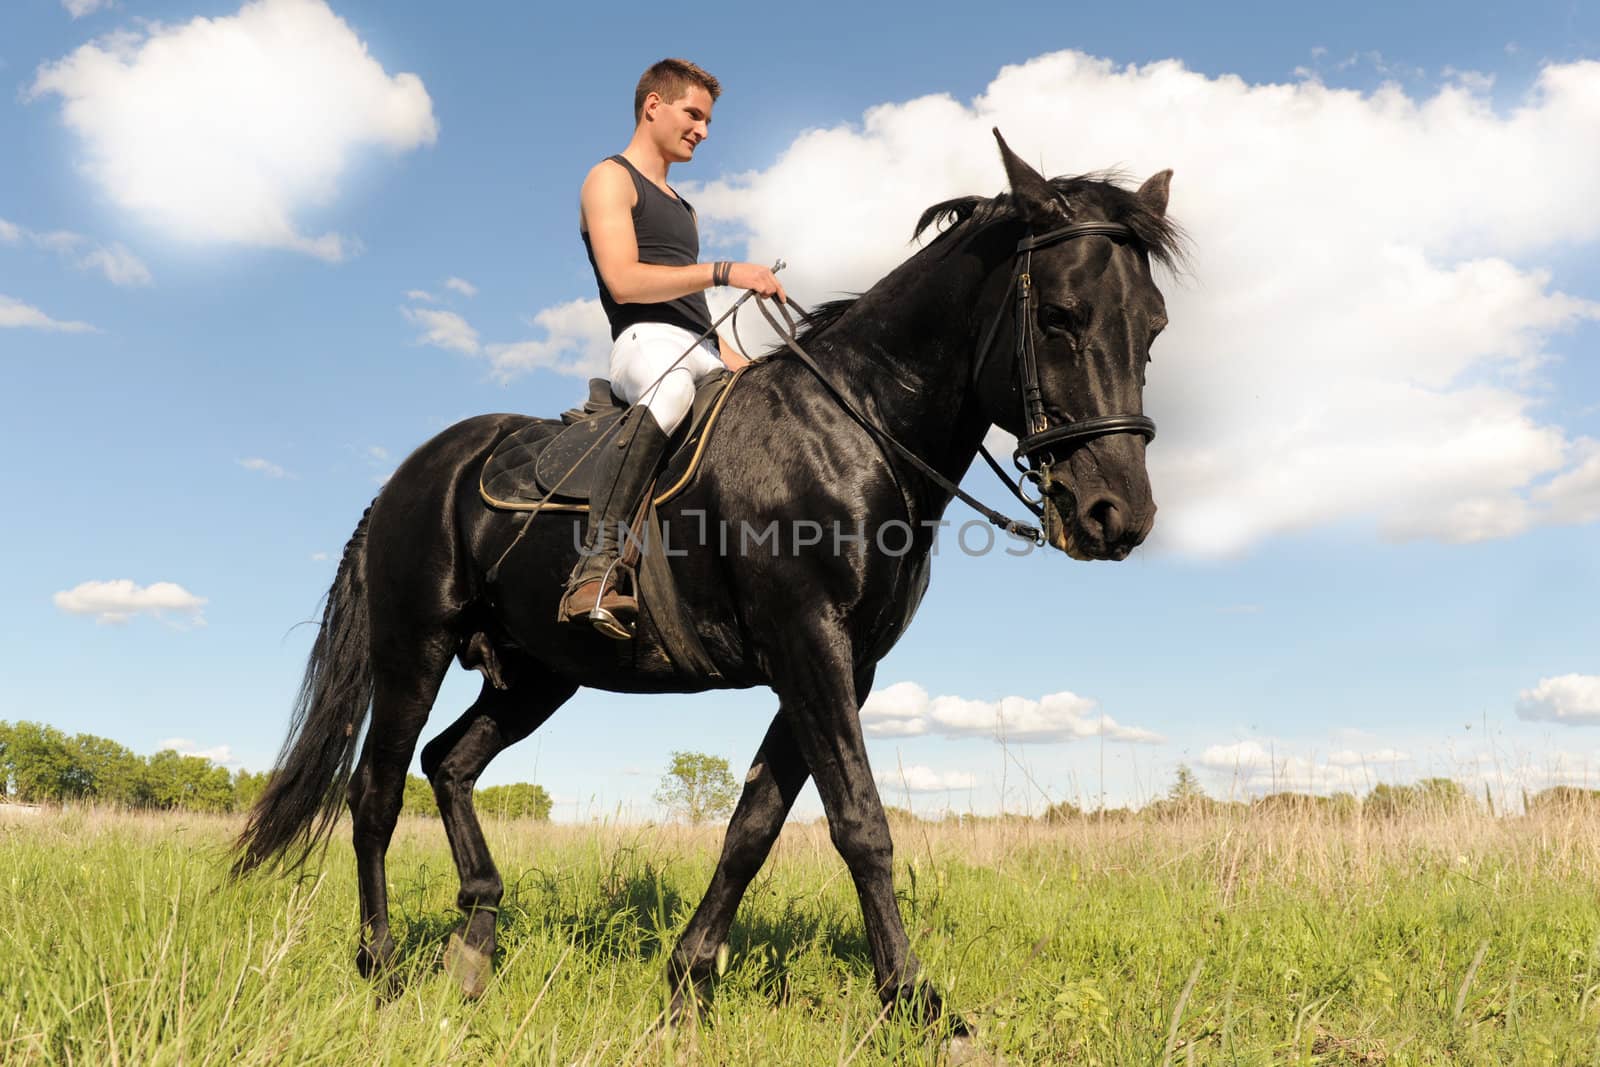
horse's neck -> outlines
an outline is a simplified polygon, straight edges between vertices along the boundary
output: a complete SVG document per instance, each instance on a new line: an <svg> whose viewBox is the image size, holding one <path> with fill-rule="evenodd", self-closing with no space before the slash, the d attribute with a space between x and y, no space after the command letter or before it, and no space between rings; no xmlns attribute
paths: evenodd
<svg viewBox="0 0 1600 1067"><path fill-rule="evenodd" d="M862 414L943 474L955 481L971 462L989 425L981 414L971 379L977 328L972 318L982 272L968 266L962 279L961 264L944 263L944 271L918 273L915 258L862 297L830 341L835 363L847 382L846 396L863 397ZM939 510L951 495L940 489Z"/></svg>

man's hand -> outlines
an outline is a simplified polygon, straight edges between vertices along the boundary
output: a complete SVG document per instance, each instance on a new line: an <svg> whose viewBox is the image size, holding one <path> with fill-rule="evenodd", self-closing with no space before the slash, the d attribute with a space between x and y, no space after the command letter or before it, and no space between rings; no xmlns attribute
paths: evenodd
<svg viewBox="0 0 1600 1067"><path fill-rule="evenodd" d="M776 296L780 302L788 303L786 293L770 268L755 263L737 262L731 265L728 282L731 287L755 291L759 295L765 297Z"/></svg>

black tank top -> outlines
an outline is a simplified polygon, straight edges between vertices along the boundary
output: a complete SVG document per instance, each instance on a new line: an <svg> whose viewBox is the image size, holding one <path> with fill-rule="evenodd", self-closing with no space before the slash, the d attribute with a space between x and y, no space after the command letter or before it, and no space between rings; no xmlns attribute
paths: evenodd
<svg viewBox="0 0 1600 1067"><path fill-rule="evenodd" d="M681 196L674 199L646 178L621 154L608 158L622 165L631 175L636 191L636 204L631 212L640 263L683 267L698 262L698 231L692 208ZM699 292L661 303L617 303L605 285L596 261L589 233L584 229L582 236L614 341L628 327L641 322L657 322L680 326L698 335L711 329L711 318L704 294Z"/></svg>

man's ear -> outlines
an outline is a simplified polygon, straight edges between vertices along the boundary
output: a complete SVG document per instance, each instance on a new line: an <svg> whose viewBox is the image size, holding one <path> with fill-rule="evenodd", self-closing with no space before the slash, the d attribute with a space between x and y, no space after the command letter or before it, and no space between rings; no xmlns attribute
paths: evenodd
<svg viewBox="0 0 1600 1067"><path fill-rule="evenodd" d="M1010 186L1012 197L1020 214L1033 230L1044 230L1070 222L1070 211L1063 197L1045 178L1010 150L997 127L992 130L997 141Z"/></svg>

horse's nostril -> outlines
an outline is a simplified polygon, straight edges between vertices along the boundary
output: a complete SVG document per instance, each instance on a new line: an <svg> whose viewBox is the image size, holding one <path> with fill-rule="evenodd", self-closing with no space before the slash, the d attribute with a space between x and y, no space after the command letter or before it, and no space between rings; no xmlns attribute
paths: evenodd
<svg viewBox="0 0 1600 1067"><path fill-rule="evenodd" d="M1098 527L1101 536L1106 543L1113 543L1119 540L1125 531L1125 511L1120 502L1115 497L1103 496L1094 501L1085 512L1090 528Z"/></svg>

